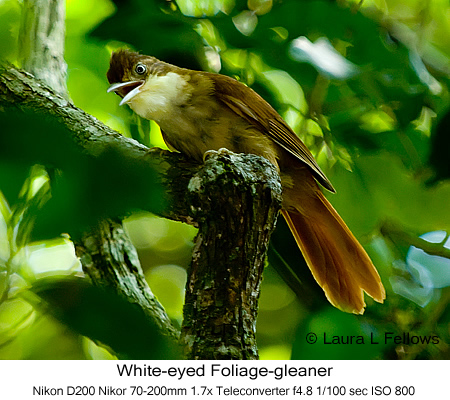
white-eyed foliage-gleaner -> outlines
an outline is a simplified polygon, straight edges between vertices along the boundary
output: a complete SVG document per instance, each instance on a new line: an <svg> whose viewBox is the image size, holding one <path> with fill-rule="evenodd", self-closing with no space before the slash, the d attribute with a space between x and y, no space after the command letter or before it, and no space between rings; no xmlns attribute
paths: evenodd
<svg viewBox="0 0 450 400"><path fill-rule="evenodd" d="M205 151L226 148L235 153L249 153L263 156L278 168L283 188L283 200L282 213L314 277L330 302L341 310L362 314L365 307L364 292L380 303L384 301L385 291L377 271L363 248L321 191L318 183L330 191L335 192L333 186L321 170L308 149L282 118L266 101L250 88L232 78L223 75L185 69L163 62L153 57L126 50L120 50L112 54L107 77L111 85L108 91L113 91L122 97L121 104L128 104L139 116L156 122L160 127L165 141L169 148L181 152L195 161L202 162Z"/></svg>

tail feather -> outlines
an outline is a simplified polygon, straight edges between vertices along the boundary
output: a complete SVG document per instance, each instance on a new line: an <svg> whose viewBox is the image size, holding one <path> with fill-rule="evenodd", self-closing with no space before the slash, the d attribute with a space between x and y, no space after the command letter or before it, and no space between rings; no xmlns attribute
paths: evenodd
<svg viewBox="0 0 450 400"><path fill-rule="evenodd" d="M299 210L282 210L283 215L287 222L296 240L315 279L322 288L331 304L344 311L362 314L366 305L364 301L364 292L380 303L385 299L385 291L378 273L367 254L338 214L319 190L313 200L310 197L307 212L303 213Z"/></svg>

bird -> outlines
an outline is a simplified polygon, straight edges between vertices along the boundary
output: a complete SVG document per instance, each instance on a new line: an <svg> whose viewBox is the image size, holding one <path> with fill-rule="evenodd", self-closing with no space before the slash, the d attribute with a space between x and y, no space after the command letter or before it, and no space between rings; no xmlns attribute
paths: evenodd
<svg viewBox="0 0 450 400"><path fill-rule="evenodd" d="M203 71L197 71L179 67L125 48L112 52L107 77L110 84L107 92L114 92L121 97L120 105L126 104L142 118L155 121L159 125L164 140L170 150L180 152L193 161L201 163L206 152L225 148L232 152L260 155L271 162L278 170L282 182L283 197L281 214L285 219L313 276L332 305L345 312L363 314L366 306L363 292L382 304L386 295L379 275L369 256L323 193L320 186L331 192L335 192L333 185L320 168L310 151L273 107L250 87L229 76Z"/></svg>

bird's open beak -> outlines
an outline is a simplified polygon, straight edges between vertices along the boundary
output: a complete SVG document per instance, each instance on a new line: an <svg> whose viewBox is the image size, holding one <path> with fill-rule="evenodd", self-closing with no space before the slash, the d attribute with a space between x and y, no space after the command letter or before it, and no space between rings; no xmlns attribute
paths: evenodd
<svg viewBox="0 0 450 400"><path fill-rule="evenodd" d="M113 91L120 95L122 99L119 105L122 105L128 102L136 95L140 92L140 89L145 82L146 81L140 80L138 81L132 81L116 83L112 84L107 90L108 93Z"/></svg>

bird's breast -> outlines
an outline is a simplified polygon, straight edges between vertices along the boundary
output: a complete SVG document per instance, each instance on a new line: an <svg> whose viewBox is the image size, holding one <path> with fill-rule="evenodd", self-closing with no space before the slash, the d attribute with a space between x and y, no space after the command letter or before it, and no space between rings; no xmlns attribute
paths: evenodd
<svg viewBox="0 0 450 400"><path fill-rule="evenodd" d="M247 153L259 155L266 158L278 167L278 146L265 134L229 109L224 107L211 105L200 109L187 106L181 107L172 114L171 118L156 121L164 132L167 140L172 147L194 159L202 161L204 153L209 150L217 150L225 148L236 153Z"/></svg>
<svg viewBox="0 0 450 400"><path fill-rule="evenodd" d="M170 114L156 121L164 132L167 140L174 148L194 159L201 161L205 152L209 150L217 150L224 147L236 152L240 152L238 142L232 140L238 136L242 136L248 126L242 121L234 121L226 116L220 108L211 101L207 106L197 107L188 104L175 107Z"/></svg>
<svg viewBox="0 0 450 400"><path fill-rule="evenodd" d="M149 78L142 90L130 103L131 108L141 117L155 121L160 127L164 133L165 139L171 147L198 161L202 161L204 153L209 150L217 150L225 148L237 153L250 153L264 156L277 165L277 147L269 137L221 102L217 100L207 82L203 87L176 73L169 73L164 76Z"/></svg>

